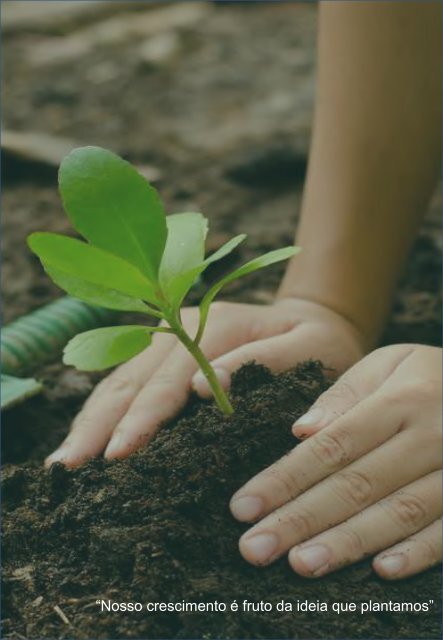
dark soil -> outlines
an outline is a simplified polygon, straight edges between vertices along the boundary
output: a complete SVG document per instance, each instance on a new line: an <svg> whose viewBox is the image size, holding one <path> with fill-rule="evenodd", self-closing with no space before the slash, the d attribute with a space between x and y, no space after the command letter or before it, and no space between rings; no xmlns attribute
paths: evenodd
<svg viewBox="0 0 443 640"><path fill-rule="evenodd" d="M34 372L45 384L45 393L3 415L4 509L4 543L3 638L107 638L439 638L441 576L437 569L400 583L385 583L375 576L368 561L317 581L304 580L292 573L285 559L266 569L256 569L242 560L236 544L244 528L232 519L228 510L228 499L241 484L294 445L289 426L325 386L319 367L312 364L297 372L276 377L248 366L237 378L234 387L238 409L235 417L225 420L209 405L192 400L183 418L165 428L149 448L120 463L91 462L79 471L69 472L57 465L49 474L41 469L41 461L63 438L97 377L67 370L57 362ZM111 148L139 165L153 165L159 172L157 183L170 211L201 210L210 217L212 241L248 231L248 243L217 269L225 270L263 252L292 242L305 167L313 100L316 7L308 3L257 4L225 7L218 2L202 20L177 30L178 50L173 60L147 67L140 57L141 37L98 46L72 60L40 60L37 53L61 36L83 30L84 20L46 29L28 27L6 32L3 47L3 126L20 131L37 130ZM2 195L3 316L6 323L59 295L25 246L26 235L33 230L69 231L56 191L54 171L31 164L9 167ZM383 343L414 342L441 344L440 194L432 202L398 288ZM428 614L382 613L363 614L301 613L128 614L99 612L96 599L123 601L276 601L436 601ZM255 303L268 303L285 267L279 266L229 286L227 299ZM118 13L122 22L133 11L148 12L147 2L124 8L117 2L107 14ZM200 289L190 295L190 304L200 299ZM72 626L63 621L54 606L67 616Z"/></svg>
<svg viewBox="0 0 443 640"><path fill-rule="evenodd" d="M296 577L284 559L265 569L250 567L240 556L236 545L244 527L233 520L227 507L231 495L242 483L294 446L289 426L326 386L319 364L308 363L289 373L274 377L266 369L252 365L242 368L235 379L233 397L237 410L233 418L222 417L214 406L191 402L184 417L161 432L150 446L120 463L91 462L75 472L56 464L49 473L33 465L6 468L3 495L6 518L4 533L4 605L9 617L3 624L5 637L52 638L303 638L437 638L440 620L437 598L440 590L440 575L437 569L401 584L382 584L366 562L318 582ZM234 599L240 604L246 599L253 602L304 601L348 602L387 601L435 602L430 614L381 613L375 614L295 613L233 613L229 606ZM117 602L220 602L228 604L227 612L197 613L98 612L97 598ZM57 604L73 625L64 624L53 608Z"/></svg>

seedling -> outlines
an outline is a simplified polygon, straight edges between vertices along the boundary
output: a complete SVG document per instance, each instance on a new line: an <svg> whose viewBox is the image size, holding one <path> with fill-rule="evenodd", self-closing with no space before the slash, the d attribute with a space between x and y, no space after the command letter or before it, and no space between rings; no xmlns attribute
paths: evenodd
<svg viewBox="0 0 443 640"><path fill-rule="evenodd" d="M57 285L71 295L87 303L115 310L137 312L164 321L158 326L129 325L95 329L78 334L64 348L64 363L88 371L106 369L130 359L150 345L154 332L173 333L195 359L207 379L219 408L226 414L231 414L233 409L210 364L199 346L206 324L211 303L222 288L234 280L269 265L287 259L299 251L292 246L270 252L245 264L222 278L208 289L199 306L199 324L194 336L188 335L182 324L180 310L185 297L195 281L209 265L230 253L247 237L239 234L205 259L205 240L208 229L207 219L200 213L188 212L166 216L157 192L130 164L108 150L96 147L84 147L72 151L62 162L59 172L59 188L64 207L74 227L88 242L52 233L32 233L28 239L29 247L40 259L45 270Z"/></svg>

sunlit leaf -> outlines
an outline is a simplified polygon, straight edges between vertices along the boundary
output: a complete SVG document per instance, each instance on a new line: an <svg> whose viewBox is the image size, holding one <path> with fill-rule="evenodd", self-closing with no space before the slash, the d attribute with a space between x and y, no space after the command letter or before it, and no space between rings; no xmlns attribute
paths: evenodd
<svg viewBox="0 0 443 640"><path fill-rule="evenodd" d="M46 265L45 269L48 274L56 284L70 295L83 301L89 304L120 311L136 312L161 317L160 313L142 301L123 294L118 291L106 288L99 285L90 283L75 276L68 275Z"/></svg>
<svg viewBox="0 0 443 640"><path fill-rule="evenodd" d="M126 298L143 299L155 305L157 301L151 282L144 277L136 267L122 259L81 241L61 235L49 233L34 233L29 236L28 243L33 252L39 257L45 269L58 285L72 295L86 301L116 309L130 310L128 306L129 302ZM142 310L137 303L137 309L131 308L133 310ZM97 300L92 302L91 296L95 296ZM109 306L112 301L113 305Z"/></svg>
<svg viewBox="0 0 443 640"><path fill-rule="evenodd" d="M167 216L168 237L160 268L160 283L164 292L173 305L179 306L198 274L193 272L203 263L205 250L205 243L208 227L207 219L199 213L183 213Z"/></svg>
<svg viewBox="0 0 443 640"><path fill-rule="evenodd" d="M100 328L78 334L68 343L64 350L63 362L68 365L73 365L78 369L87 371L100 370L112 367L133 357L150 345L152 340L151 332L152 328L134 325L123 326Z"/></svg>
<svg viewBox="0 0 443 640"><path fill-rule="evenodd" d="M180 306L184 298L192 286L209 265L216 261L221 259L231 252L247 237L246 234L241 234L231 239L210 256L203 260L204 252L204 242L207 231L206 227L200 235L203 240L199 250L194 253L188 264L197 263L186 270L185 268L176 270L177 275L170 281L167 289L168 297L176 308ZM194 234L198 237L197 225L196 223ZM179 224L174 231L180 231ZM173 218L175 216L169 216L168 219ZM176 237L181 237L178 233Z"/></svg>
<svg viewBox="0 0 443 640"><path fill-rule="evenodd" d="M63 203L75 229L94 245L121 257L136 266L154 282L157 281L158 272L167 236L166 221L162 204L155 189L139 174L133 166L112 152L98 147L82 147L71 152L62 162L59 173L59 185Z"/></svg>

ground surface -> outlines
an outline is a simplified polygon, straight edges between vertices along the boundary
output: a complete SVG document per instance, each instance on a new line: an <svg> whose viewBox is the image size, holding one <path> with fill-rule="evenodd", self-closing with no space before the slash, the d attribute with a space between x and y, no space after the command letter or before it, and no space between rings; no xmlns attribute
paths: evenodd
<svg viewBox="0 0 443 640"><path fill-rule="evenodd" d="M31 638L373 638L438 638L438 612L439 574L437 569L403 583L386 585L372 573L369 560L319 582L295 577L284 558L267 569L256 569L240 559L236 543L244 527L231 519L227 506L231 494L246 480L294 446L289 426L325 387L320 368L312 363L295 372L274 378L265 370L251 366L240 371L233 388L234 418L223 418L212 405L191 404L184 418L161 432L152 445L120 463L108 464L95 460L74 473L57 464L49 474L37 467L10 465L5 472L3 495L7 517L4 532L5 576L5 608L9 617L4 628L6 638L13 630ZM233 613L229 608L231 602L243 603L244 598L252 602L306 601L345 602L381 601L420 602L436 601L431 614L381 613L369 614L301 613ZM100 612L96 598L118 602L227 602L229 611L205 614ZM72 625L64 623L53 609L56 602Z"/></svg>
<svg viewBox="0 0 443 640"><path fill-rule="evenodd" d="M428 615L385 614L329 616L324 614L176 616L172 614L146 619L136 615L97 614L95 598L127 599L264 600L425 600L438 597L441 578L436 570L399 584L384 584L373 575L367 563L314 583L295 577L283 561L264 571L247 566L238 555L235 542L242 528L231 520L225 506L231 493L255 471L273 461L292 444L287 431L296 414L314 398L320 383L300 388L293 377L268 381L260 391L248 391L239 383L240 415L227 426L209 407L192 405L187 416L159 437L157 444L123 464L104 467L97 462L72 475L55 468L49 477L38 469L41 459L58 443L94 381L55 364L36 372L48 383L45 395L5 414L3 430L5 529L5 565L4 636L9 638L212 637L439 638L440 619L437 604ZM112 148L151 172L171 212L197 207L210 217L214 246L226 235L246 231L251 235L247 246L222 268L291 241L300 199L313 102L316 8L303 4L241 7L185 3L195 14L158 13L158 7L119 5L98 11L32 23L5 23L3 67L3 126L13 131L37 131ZM25 247L26 234L35 229L68 230L55 189L54 170L31 157L14 165L14 174L7 175L3 195L3 310L6 323L59 295ZM439 343L441 333L440 296L439 196L431 205L404 274L383 341ZM233 300L268 303L282 271L277 267L231 287L226 296ZM53 608L58 605L72 623L70 627ZM154 21L156 35L148 35ZM112 27L116 15L119 29Z"/></svg>

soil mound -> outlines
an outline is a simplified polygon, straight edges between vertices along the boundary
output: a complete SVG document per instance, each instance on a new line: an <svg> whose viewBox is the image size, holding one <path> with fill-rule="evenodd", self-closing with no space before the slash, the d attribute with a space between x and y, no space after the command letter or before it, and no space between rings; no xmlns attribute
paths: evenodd
<svg viewBox="0 0 443 640"><path fill-rule="evenodd" d="M78 470L69 471L57 464L48 473L34 463L5 467L3 485L4 517L4 638L351 638L439 638L440 615L436 601L428 613L346 613L339 615L330 610L332 601L427 601L440 592L440 575L437 569L402 583L384 583L372 572L369 560L321 580L306 580L292 573L285 557L265 570L248 565L241 557L236 544L245 527L233 520L228 509L229 498L246 480L295 446L289 427L327 386L320 364L309 362L288 373L273 376L267 369L251 364L240 369L233 382L234 416L226 418L211 404L192 399L183 417L163 429L149 446L121 462L92 461ZM101 612L97 600L117 602L219 602L228 604L226 612ZM275 605L279 601L329 602L328 612L276 612ZM273 612L232 612L229 605L235 600L241 606L244 599L256 603L263 601L274 603Z"/></svg>

